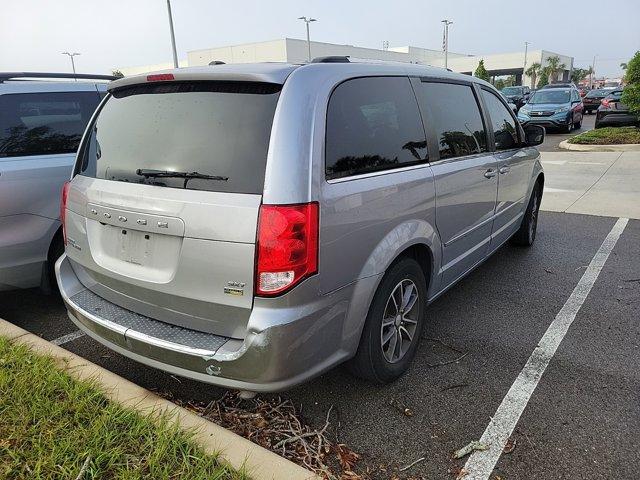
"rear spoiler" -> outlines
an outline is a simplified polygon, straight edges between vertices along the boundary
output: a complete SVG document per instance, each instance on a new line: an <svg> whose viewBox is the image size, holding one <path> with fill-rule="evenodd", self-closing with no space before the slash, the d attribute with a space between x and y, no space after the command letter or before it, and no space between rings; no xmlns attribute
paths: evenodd
<svg viewBox="0 0 640 480"><path fill-rule="evenodd" d="M112 75L95 74L69 73L36 72L0 72L0 83L8 80L21 79L72 79L95 80L107 80L112 81L118 78Z"/></svg>

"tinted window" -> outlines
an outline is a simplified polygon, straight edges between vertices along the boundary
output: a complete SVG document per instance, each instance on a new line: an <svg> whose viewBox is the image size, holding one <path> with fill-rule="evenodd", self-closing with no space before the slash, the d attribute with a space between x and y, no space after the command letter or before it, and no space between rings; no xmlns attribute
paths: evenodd
<svg viewBox="0 0 640 480"><path fill-rule="evenodd" d="M238 193L262 193L271 127L280 89L280 85L245 82L213 82L181 83L177 82L168 84L146 84L129 87L114 92L101 109L82 152L83 163L78 168L83 175L115 181L141 183L166 187ZM179 172L216 178L179 178L171 178Z"/></svg>
<svg viewBox="0 0 640 480"><path fill-rule="evenodd" d="M61 92L57 93L0 94L0 157L32 155L75 153L83 132L99 101L99 96L93 92Z"/></svg>
<svg viewBox="0 0 640 480"><path fill-rule="evenodd" d="M571 98L571 92L568 90L564 90L549 89L545 90L541 90L535 93L533 97L529 103L536 104L558 104L569 103Z"/></svg>
<svg viewBox="0 0 640 480"><path fill-rule="evenodd" d="M586 95L587 98L601 97L605 96L605 94L602 90L598 89L593 89L595 90L590 90Z"/></svg>
<svg viewBox="0 0 640 480"><path fill-rule="evenodd" d="M498 150L504 150L518 147L518 135L515 121L508 110L498 98L492 93L483 89L482 94L491 119L492 126L494 133L496 148Z"/></svg>
<svg viewBox="0 0 640 480"><path fill-rule="evenodd" d="M433 128L436 132L441 159L470 155L487 151L486 132L474 93L470 86L456 84L423 82L421 85L422 89L421 101L426 109L430 112L430 120Z"/></svg>
<svg viewBox="0 0 640 480"><path fill-rule="evenodd" d="M354 78L339 85L332 94L327 111L326 155L325 169L327 178L337 178L416 164L426 160L426 141L415 97L408 78L403 77Z"/></svg>

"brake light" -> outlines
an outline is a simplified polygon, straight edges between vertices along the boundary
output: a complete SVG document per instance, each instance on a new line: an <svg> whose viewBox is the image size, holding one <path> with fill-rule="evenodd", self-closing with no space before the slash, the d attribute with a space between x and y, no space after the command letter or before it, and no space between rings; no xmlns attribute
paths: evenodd
<svg viewBox="0 0 640 480"><path fill-rule="evenodd" d="M308 204L290 205L261 205L259 214L257 244L256 296L272 296L280 294L292 288L306 278L317 273L318 253L319 210L317 201Z"/></svg>
<svg viewBox="0 0 640 480"><path fill-rule="evenodd" d="M610 100L605 98L601 102L601 106L605 108L606 109L610 108Z"/></svg>
<svg viewBox="0 0 640 480"><path fill-rule="evenodd" d="M60 220L62 224L63 234L63 240L65 247L67 243L66 227L65 223L67 202L68 198L68 194L70 186L70 182L68 181L63 184L61 195L60 212Z"/></svg>
<svg viewBox="0 0 640 480"><path fill-rule="evenodd" d="M174 75L169 73L165 73L167 74L155 74L147 75L146 79L147 79L148 82L159 81L167 81L174 80Z"/></svg>

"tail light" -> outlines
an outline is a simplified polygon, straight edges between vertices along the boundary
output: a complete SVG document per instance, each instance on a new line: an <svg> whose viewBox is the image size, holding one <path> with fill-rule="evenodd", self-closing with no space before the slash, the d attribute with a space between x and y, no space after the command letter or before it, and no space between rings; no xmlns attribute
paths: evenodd
<svg viewBox="0 0 640 480"><path fill-rule="evenodd" d="M601 100L601 106L605 108L606 109L610 108L610 105L611 101L609 99L605 98Z"/></svg>
<svg viewBox="0 0 640 480"><path fill-rule="evenodd" d="M147 75L146 79L147 79L148 82L159 81L170 81L175 79L173 74L169 73L165 73L167 74L155 74Z"/></svg>
<svg viewBox="0 0 640 480"><path fill-rule="evenodd" d="M257 243L256 296L273 296L283 293L292 288L306 278L317 273L318 253L318 236L319 222L318 203L312 203L293 205L262 205L260 209L258 227Z"/></svg>
<svg viewBox="0 0 640 480"><path fill-rule="evenodd" d="M67 242L66 229L65 221L66 215L66 211L68 196L70 185L69 180L63 184L61 195L60 212L60 220L62 224L64 245L66 246Z"/></svg>

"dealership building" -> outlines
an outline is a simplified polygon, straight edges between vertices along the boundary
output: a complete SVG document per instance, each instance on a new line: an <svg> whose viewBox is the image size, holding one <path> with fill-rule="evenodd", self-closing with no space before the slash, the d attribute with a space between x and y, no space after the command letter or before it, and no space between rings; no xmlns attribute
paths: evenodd
<svg viewBox="0 0 640 480"><path fill-rule="evenodd" d="M276 40L228 46L215 47L188 52L187 59L180 62L180 66L202 66L217 61L229 63L275 62L302 63L308 60L308 46L305 40L285 38ZM524 80L525 85L530 85L531 79L523 73L535 61L545 66L549 57L557 56L565 67L558 79L568 81L573 65L573 57L544 50L529 50L525 56L525 52L507 53L483 55L474 55L448 52L448 68L461 73L470 74L476 69L480 60L484 60L485 67L492 77L515 75L518 85ZM354 58L371 60L405 62L444 67L444 51L411 46L393 47L386 49L378 49L319 42L310 42L311 57L334 56L346 56ZM129 75L170 68L172 63L135 67L122 67L118 68L124 75Z"/></svg>

